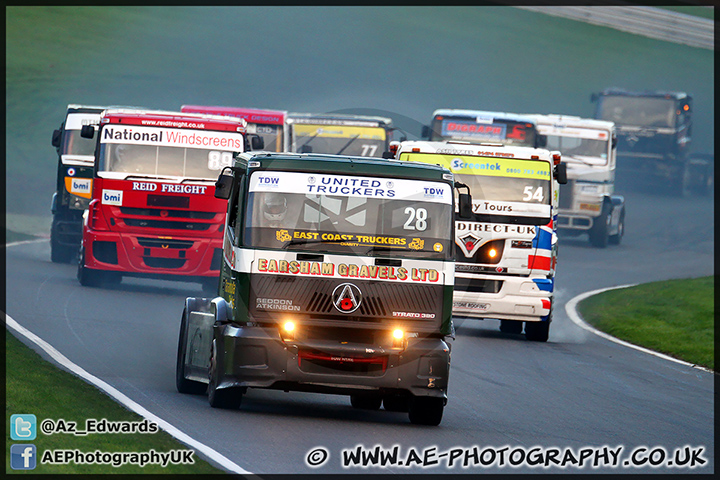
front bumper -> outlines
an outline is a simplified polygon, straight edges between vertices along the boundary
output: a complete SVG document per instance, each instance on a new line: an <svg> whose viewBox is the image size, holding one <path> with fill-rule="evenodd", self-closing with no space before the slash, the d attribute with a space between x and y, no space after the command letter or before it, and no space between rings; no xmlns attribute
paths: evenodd
<svg viewBox="0 0 720 480"><path fill-rule="evenodd" d="M357 343L332 341L309 341L298 343L281 339L278 328L259 326L236 326L229 324L217 327L219 388L236 387L267 388L287 390L342 394L368 393L389 394L409 394L420 396L447 398L447 389L450 360L449 346L440 338L408 338L406 348L386 348Z"/></svg>
<svg viewBox="0 0 720 480"><path fill-rule="evenodd" d="M551 309L552 297L552 291L541 290L537 283L527 277L493 276L492 280L501 281L502 285L497 293L479 292L472 292L455 289L453 296L453 315L485 319L495 319L537 322L546 321Z"/></svg>
<svg viewBox="0 0 720 480"><path fill-rule="evenodd" d="M222 239L179 237L174 236L170 239L151 235L122 234L115 232L101 232L84 229L83 240L85 267L93 269L120 272L124 274L135 274L139 276L176 277L218 277L222 255Z"/></svg>

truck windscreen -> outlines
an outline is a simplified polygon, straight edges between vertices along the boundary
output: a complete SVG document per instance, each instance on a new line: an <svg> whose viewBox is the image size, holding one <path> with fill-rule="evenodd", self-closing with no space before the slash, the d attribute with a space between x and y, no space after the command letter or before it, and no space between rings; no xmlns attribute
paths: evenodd
<svg viewBox="0 0 720 480"><path fill-rule="evenodd" d="M110 172L131 174L135 176L152 176L157 175L216 180L222 168L232 165L234 152L243 151L244 141L242 134L238 133L202 131L108 125L100 132L101 138L98 172Z"/></svg>
<svg viewBox="0 0 720 480"><path fill-rule="evenodd" d="M96 143L93 139L88 139L80 136L80 130L68 130L66 129L63 134L63 142L61 152L64 155L93 156L95 151Z"/></svg>
<svg viewBox="0 0 720 480"><path fill-rule="evenodd" d="M386 149L387 137L385 129L380 127L333 125L293 124L292 129L293 136L292 141L291 152L308 153L339 154L351 156L380 157Z"/></svg>
<svg viewBox="0 0 720 480"><path fill-rule="evenodd" d="M611 147L610 142L611 135L606 131L583 128L566 129L558 130L552 127L548 127L547 131L540 125L540 132L546 136L547 140L547 149L560 151L563 155L563 159L569 162L597 165L606 165Z"/></svg>
<svg viewBox="0 0 720 480"><path fill-rule="evenodd" d="M597 118L612 121L619 125L666 127L675 128L676 111L675 100L671 98L655 97L625 96L627 95L617 96L606 95L599 98L598 113Z"/></svg>
<svg viewBox="0 0 720 480"><path fill-rule="evenodd" d="M454 140L465 141L473 143L500 143L506 145L535 147L537 134L535 124L498 118L470 117L451 117L438 115L433 120L431 127L430 141Z"/></svg>
<svg viewBox="0 0 720 480"><path fill-rule="evenodd" d="M245 245L258 248L281 249L377 256L392 256L446 260L452 258L452 246L448 239L448 233L452 227L452 187L447 183L376 177L268 171L257 171L251 174L244 237Z"/></svg>
<svg viewBox="0 0 720 480"><path fill-rule="evenodd" d="M534 160L428 153L404 153L399 158L403 160L442 165L454 172L456 180L468 185L473 198L473 210L476 221L486 221L540 225L548 224L551 216L551 175L549 162Z"/></svg>

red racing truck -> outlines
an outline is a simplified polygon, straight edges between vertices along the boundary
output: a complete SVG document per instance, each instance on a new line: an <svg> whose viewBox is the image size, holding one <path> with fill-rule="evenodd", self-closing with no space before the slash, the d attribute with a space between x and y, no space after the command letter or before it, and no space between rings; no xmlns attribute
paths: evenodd
<svg viewBox="0 0 720 480"><path fill-rule="evenodd" d="M181 112L220 115L235 117L244 119L247 123L246 130L249 135L255 134L262 138L264 142L264 148L269 151L281 152L283 149L286 127L286 111L236 107L214 106L182 105Z"/></svg>
<svg viewBox="0 0 720 480"><path fill-rule="evenodd" d="M97 129L92 199L85 214L78 266L78 279L83 286L98 286L120 282L123 276L159 278L200 282L205 290L216 291L222 255L222 243L226 203L214 197L214 183L222 169L233 164L233 154L248 149L244 120L236 118L175 112L111 109L104 111L98 126L83 126L81 134L87 138L93 138ZM253 148L262 148L262 140L253 136Z"/></svg>

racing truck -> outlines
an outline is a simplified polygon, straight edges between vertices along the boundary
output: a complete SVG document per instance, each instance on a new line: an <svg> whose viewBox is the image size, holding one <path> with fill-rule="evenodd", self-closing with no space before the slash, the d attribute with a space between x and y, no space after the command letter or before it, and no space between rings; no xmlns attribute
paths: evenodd
<svg viewBox="0 0 720 480"><path fill-rule="evenodd" d="M472 213L469 218L458 211L455 223L456 268L453 310L455 316L482 319L499 319L501 332L517 334L524 333L527 340L544 342L548 340L553 311L554 277L557 259L557 228L558 186L567 182L567 169L559 153L543 149L487 143L407 141L397 145L396 155L400 161L443 165L452 171L457 181L468 186L472 199Z"/></svg>
<svg viewBox="0 0 720 480"><path fill-rule="evenodd" d="M348 395L353 408L408 412L411 423L439 425L447 399L452 324L454 180L449 170L433 165L410 165L389 159L343 156L268 152L239 154L233 166L225 168L216 185L215 195L228 201L219 294L216 298L187 298L181 320L177 356L176 383L179 393L207 394L211 407L238 409L248 389L258 388ZM464 192L460 198L465 212L470 212L471 198Z"/></svg>
<svg viewBox="0 0 720 480"><path fill-rule="evenodd" d="M347 114L327 114L289 113L287 120L288 126L285 151L300 153L317 153L352 156L375 157L388 156L388 146L394 129L391 119L383 117Z"/></svg>
<svg viewBox="0 0 720 480"><path fill-rule="evenodd" d="M618 174L623 180L627 179L636 184L663 188L665 192L679 196L687 195L691 191L706 193L712 181L712 165L708 162L691 158L690 154L692 123L692 96L684 92L660 91L629 91L617 88L609 88L591 95L591 101L596 103L595 118L614 122L617 128L618 142Z"/></svg>
<svg viewBox="0 0 720 480"><path fill-rule="evenodd" d="M82 216L91 199L95 142L81 137L80 132L83 125L98 124L102 112L107 107L70 104L67 108L66 116L59 128L52 132L52 145L56 148L58 156L56 190L52 195L51 210L53 217L51 229L51 261L57 263L68 263L76 258L82 236Z"/></svg>
<svg viewBox="0 0 720 480"><path fill-rule="evenodd" d="M561 151L563 162L567 164L568 183L560 185L559 196L558 221L557 225L559 233L571 236L587 233L591 245L604 249L609 243L615 245L620 244L625 228L625 201L623 196L614 193L617 141L614 123L606 121L582 118L577 116L551 114L547 115L533 114L531 117L536 121L539 133L547 137L547 149Z"/></svg>
<svg viewBox="0 0 720 480"><path fill-rule="evenodd" d="M164 111L109 109L102 114L99 125L82 127L81 134L86 138L94 138L97 130L92 199L85 214L77 271L78 281L85 286L99 286L119 283L124 276L160 278L201 283L205 291L215 291L219 280L224 222L225 204L214 196L214 183L218 173L226 166L232 165L234 153L246 150L245 120L237 118ZM262 139L252 136L253 148L262 148Z"/></svg>
<svg viewBox="0 0 720 480"><path fill-rule="evenodd" d="M540 148L545 146L545 138L539 134L534 120L528 116L514 113L460 109L439 109L434 111L430 125L422 128L421 137L430 141L462 141L472 143L500 143L506 145Z"/></svg>
<svg viewBox="0 0 720 480"><path fill-rule="evenodd" d="M246 120L247 124L246 128L247 134L260 136L264 143L264 149L278 152L283 151L284 145L285 132L286 112L277 110L269 110L249 108L217 106L182 105L181 112L222 115L237 117Z"/></svg>

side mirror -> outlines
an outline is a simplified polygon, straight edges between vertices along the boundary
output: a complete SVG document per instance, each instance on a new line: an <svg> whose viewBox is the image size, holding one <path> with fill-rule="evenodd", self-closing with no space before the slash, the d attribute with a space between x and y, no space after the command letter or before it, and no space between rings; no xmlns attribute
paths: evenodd
<svg viewBox="0 0 720 480"><path fill-rule="evenodd" d="M92 125L83 125L81 128L81 137L90 139L94 137L95 131L95 127Z"/></svg>
<svg viewBox="0 0 720 480"><path fill-rule="evenodd" d="M312 150L312 146L306 145L304 145L300 147L300 149L299 153L312 153L313 149Z"/></svg>
<svg viewBox="0 0 720 480"><path fill-rule="evenodd" d="M459 216L461 218L472 218L473 214L472 209L472 198L469 187L465 184L459 182L455 182L455 188L459 190L461 188L465 188L467 191L467 193L460 193L458 190L458 198L459 206L458 204Z"/></svg>
<svg viewBox="0 0 720 480"><path fill-rule="evenodd" d="M599 97L597 93L591 93L590 99L591 103L593 103L597 101Z"/></svg>
<svg viewBox="0 0 720 480"><path fill-rule="evenodd" d="M612 138L612 148L616 148L617 146L618 140L617 136L614 135Z"/></svg>
<svg viewBox="0 0 720 480"><path fill-rule="evenodd" d="M264 148L264 139L261 137L257 135L251 135L250 138L251 149L254 150L263 150Z"/></svg>
<svg viewBox="0 0 720 480"><path fill-rule="evenodd" d="M53 131L51 143L53 147L59 148L60 147L61 139L61 130L57 129Z"/></svg>
<svg viewBox="0 0 720 480"><path fill-rule="evenodd" d="M557 180L559 184L567 184L568 180L567 175L567 167L566 163L562 162L555 167L554 175Z"/></svg>
<svg viewBox="0 0 720 480"><path fill-rule="evenodd" d="M430 137L430 127L426 125L423 125L421 131L421 137L427 139L431 138Z"/></svg>
<svg viewBox="0 0 720 480"><path fill-rule="evenodd" d="M222 172L215 184L215 197L217 198L226 200L229 199L232 184L234 177L229 175L223 175Z"/></svg>
<svg viewBox="0 0 720 480"><path fill-rule="evenodd" d="M548 136L539 134L538 133L536 142L537 144L537 148L543 148L547 146L547 137Z"/></svg>
<svg viewBox="0 0 720 480"><path fill-rule="evenodd" d="M394 155L389 151L384 151L382 154L382 158L385 159L393 159L394 157Z"/></svg>

